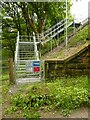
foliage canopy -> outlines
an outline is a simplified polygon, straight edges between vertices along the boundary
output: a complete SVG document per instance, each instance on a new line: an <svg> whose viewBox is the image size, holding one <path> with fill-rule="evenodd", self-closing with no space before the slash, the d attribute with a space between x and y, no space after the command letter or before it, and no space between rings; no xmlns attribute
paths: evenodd
<svg viewBox="0 0 90 120"><path fill-rule="evenodd" d="M33 34L33 31L36 34L43 34L43 32L51 26L55 24L61 20L65 19L66 15L66 2L1 2L2 10L3 21L2 19L3 38L2 36L4 42L3 43L4 47L6 46L12 53L13 56L14 54L16 38L16 34L18 30L20 34L21 35L25 35L29 36ZM68 2L68 15L70 15L70 2Z"/></svg>

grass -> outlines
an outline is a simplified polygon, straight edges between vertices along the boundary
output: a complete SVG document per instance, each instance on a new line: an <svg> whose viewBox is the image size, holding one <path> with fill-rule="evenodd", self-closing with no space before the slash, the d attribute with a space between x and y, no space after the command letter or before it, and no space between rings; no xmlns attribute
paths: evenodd
<svg viewBox="0 0 90 120"><path fill-rule="evenodd" d="M71 39L68 44L70 48L70 46L75 46L80 43L86 43L88 36L88 28L89 26L88 25L86 26L74 35Z"/></svg>
<svg viewBox="0 0 90 120"><path fill-rule="evenodd" d="M1 52L2 52L2 59L1 57L2 61L2 67L7 67L8 65L8 53L7 49L3 48Z"/></svg>
<svg viewBox="0 0 90 120"><path fill-rule="evenodd" d="M47 53L44 57L44 55L40 58L43 59L54 59L52 58L57 59L63 59L67 57L72 55L73 54L77 51L78 51L83 47L84 47L85 44L89 43L90 45L90 41L87 41L88 38L89 40L88 36L89 38L88 32L88 28L89 26L88 25L86 26L78 32L71 38L70 39L68 42L67 50L65 46L62 48L60 50L59 46L58 49L55 50L50 52L50 54Z"/></svg>
<svg viewBox="0 0 90 120"><path fill-rule="evenodd" d="M30 86L31 85L25 85L18 87L20 88L16 94L9 95L8 92L8 91L10 87L8 84L4 83L6 85L3 85L3 95L8 97L9 103L9 108L4 111L6 116L24 117L26 117L28 120L32 118L37 118L37 120L40 116L39 110L44 111L46 112L55 110L53 111L55 111L59 110L64 116L68 116L70 113L72 111L82 106L88 106L89 102L88 97L88 80L87 76L82 76L80 77L70 78L64 79L66 78L57 79L51 82L46 82L42 84L43 83L34 83L34 84ZM6 88L7 85L7 90Z"/></svg>
<svg viewBox="0 0 90 120"><path fill-rule="evenodd" d="M10 87L9 80L9 73L7 69L3 69L2 72L2 77L1 75L2 79L2 95L6 95Z"/></svg>

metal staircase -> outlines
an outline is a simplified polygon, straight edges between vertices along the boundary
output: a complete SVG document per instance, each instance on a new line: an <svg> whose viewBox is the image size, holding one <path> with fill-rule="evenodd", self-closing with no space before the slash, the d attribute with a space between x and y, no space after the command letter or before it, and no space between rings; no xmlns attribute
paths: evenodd
<svg viewBox="0 0 90 120"><path fill-rule="evenodd" d="M63 20L58 23L47 30L45 31L44 36L40 35L34 36L36 35L31 36L19 35L19 33L18 33L16 46L15 57L15 68L16 78L15 78L17 83L22 83L41 81L42 77L42 68L43 68L45 67L42 67L41 62L39 59L39 53L38 55L37 45L40 43L44 43L42 42L46 43L51 40L57 35L61 33L62 31L66 30L66 26L67 28L72 25L73 22L67 19L67 22L65 18L65 20ZM43 38L43 36L45 40L43 41L41 41Z"/></svg>
<svg viewBox="0 0 90 120"><path fill-rule="evenodd" d="M49 41L57 35L66 29L66 21L67 23L67 28L73 24L73 22L68 19L67 18L67 22L66 19L65 19L61 21L56 24L47 30L45 31L44 35L45 39L44 43L48 42ZM42 37L42 36L41 35L41 37ZM43 41L42 40L42 42L43 42Z"/></svg>
<svg viewBox="0 0 90 120"><path fill-rule="evenodd" d="M16 83L24 83L33 82L40 81L42 76L42 65L40 65L41 63L39 59L38 50L37 51L37 46L40 42L44 42L42 41L41 41L43 36L41 35L34 36L36 35L31 36L19 35L19 33L18 33L16 46L15 57L15 70L16 76L15 74ZM64 30L65 30L66 20L63 20L61 21L55 25L53 26L44 33L45 41L44 41L45 43L49 41L53 38L58 34ZM70 23L68 19L67 22L67 27L69 27L72 23L71 21Z"/></svg>
<svg viewBox="0 0 90 120"><path fill-rule="evenodd" d="M40 39L36 39L36 36L34 35L29 37L22 35L22 36L18 33L16 46L15 59L15 71L16 75L14 76L16 76L15 80L16 78L16 83L19 84L19 83L23 84L21 83L33 82L40 81L40 74L41 76L40 69L40 63L38 55L37 44L38 43L40 42L38 40ZM35 41L37 40L37 42Z"/></svg>

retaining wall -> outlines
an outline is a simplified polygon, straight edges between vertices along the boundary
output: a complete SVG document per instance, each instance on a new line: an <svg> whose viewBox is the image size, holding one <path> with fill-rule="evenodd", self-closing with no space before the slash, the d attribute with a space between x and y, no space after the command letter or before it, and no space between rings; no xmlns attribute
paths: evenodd
<svg viewBox="0 0 90 120"><path fill-rule="evenodd" d="M76 54L72 56L67 59L61 60L45 60L45 78L53 79L59 77L67 76L71 76L75 77L73 76L89 75L90 69L90 45L88 45L88 46L84 48Z"/></svg>

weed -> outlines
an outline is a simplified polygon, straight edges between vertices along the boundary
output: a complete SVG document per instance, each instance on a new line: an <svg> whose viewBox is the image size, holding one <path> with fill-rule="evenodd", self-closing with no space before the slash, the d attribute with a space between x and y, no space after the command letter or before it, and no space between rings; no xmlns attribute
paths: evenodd
<svg viewBox="0 0 90 120"><path fill-rule="evenodd" d="M53 108L56 109L61 109L64 116L68 116L72 110L82 106L88 106L89 102L88 93L88 88L87 81L88 81L86 76L80 76L82 77L70 78L64 79L66 78L64 78L56 80L50 83L46 83L45 85L36 84L30 87L26 93L25 92L21 94L21 90L18 94L12 96L11 100L11 104L13 107L14 105L16 109L11 108L10 111L19 110L17 109L22 109L22 111L24 111L23 115L27 117L29 119L33 117L34 117L38 118L38 114L36 113L32 115L31 114L29 111L33 110L34 111L38 111L40 109L48 111ZM24 90L22 91L25 91L24 87L23 88ZM24 112L27 111L29 112Z"/></svg>

